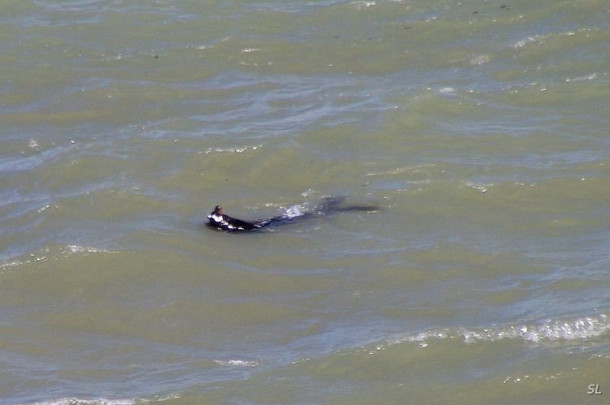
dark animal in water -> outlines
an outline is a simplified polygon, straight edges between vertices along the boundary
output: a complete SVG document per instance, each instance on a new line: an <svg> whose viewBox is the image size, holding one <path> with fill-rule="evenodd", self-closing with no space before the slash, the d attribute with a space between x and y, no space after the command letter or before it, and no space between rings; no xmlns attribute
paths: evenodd
<svg viewBox="0 0 610 405"><path fill-rule="evenodd" d="M294 206L290 208L282 215L260 220L251 221L247 221L231 217L225 214L221 206L216 206L212 212L208 215L208 226L221 230L231 232L240 232L261 230L272 226L289 223L297 222L309 217L319 216L334 212L353 211L362 211L371 212L379 210L379 207L375 205L350 205L344 204L345 197L329 197L322 200L320 204L312 210L307 210L300 206Z"/></svg>

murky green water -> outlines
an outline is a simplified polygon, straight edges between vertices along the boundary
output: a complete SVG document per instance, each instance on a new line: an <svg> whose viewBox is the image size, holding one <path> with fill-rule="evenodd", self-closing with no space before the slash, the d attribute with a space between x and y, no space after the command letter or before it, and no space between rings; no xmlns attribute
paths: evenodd
<svg viewBox="0 0 610 405"><path fill-rule="evenodd" d="M604 1L494 3L479 1L274 2L4 1L0 27L0 292L0 404L129 403L332 403L602 404L609 392L610 147L609 8ZM308 206L329 195L348 195L351 202L380 204L381 211L338 213L252 235L225 234L201 226L216 203L237 218L254 219L276 215L294 204Z"/></svg>

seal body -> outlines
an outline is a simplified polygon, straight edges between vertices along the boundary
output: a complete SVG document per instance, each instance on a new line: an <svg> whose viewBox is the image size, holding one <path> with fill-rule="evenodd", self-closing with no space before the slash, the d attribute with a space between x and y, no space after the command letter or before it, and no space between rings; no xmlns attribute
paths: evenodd
<svg viewBox="0 0 610 405"><path fill-rule="evenodd" d="M313 209L306 209L302 206L296 205L286 210L285 214L261 220L251 221L247 221L231 217L225 213L219 204L214 209L208 216L208 226L220 230L230 232L241 232L262 230L273 225L277 225L298 222L306 218L324 215L328 213L344 211L365 211L370 212L379 210L379 207L375 205L348 205L344 204L345 197L329 197L324 199Z"/></svg>
<svg viewBox="0 0 610 405"><path fill-rule="evenodd" d="M208 216L208 225L216 228L220 230L229 231L249 231L259 229L263 227L259 222L260 221L250 222L230 217L224 213L222 207L218 205L214 209Z"/></svg>

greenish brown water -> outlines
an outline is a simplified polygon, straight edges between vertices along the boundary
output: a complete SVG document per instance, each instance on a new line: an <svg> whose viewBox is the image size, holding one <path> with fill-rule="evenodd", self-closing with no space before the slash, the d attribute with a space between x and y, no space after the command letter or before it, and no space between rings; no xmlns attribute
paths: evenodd
<svg viewBox="0 0 610 405"><path fill-rule="evenodd" d="M609 10L605 1L495 3L475 1L280 2L5 1L0 26L0 275L0 404L274 403L603 404L609 393L610 138L608 134L610 95L608 75ZM289 208L309 206L330 195L347 195L352 202L380 204L381 211L339 213L253 235L224 234L201 226L216 203L236 218L253 219L274 216Z"/></svg>

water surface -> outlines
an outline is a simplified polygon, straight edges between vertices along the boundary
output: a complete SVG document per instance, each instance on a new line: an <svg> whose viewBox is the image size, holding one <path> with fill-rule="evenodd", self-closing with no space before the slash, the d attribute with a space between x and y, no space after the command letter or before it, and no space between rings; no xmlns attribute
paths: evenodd
<svg viewBox="0 0 610 405"><path fill-rule="evenodd" d="M6 2L1 19L0 89L0 402L8 404L262 403L601 404L610 390L608 377L610 350L610 253L609 10L605 1L556 2L410 1L228 2L75 0ZM248 220L276 215L294 204L310 205L329 195L347 195L353 202L380 204L376 213L339 213L256 235L230 235L201 226L216 203L234 216Z"/></svg>

